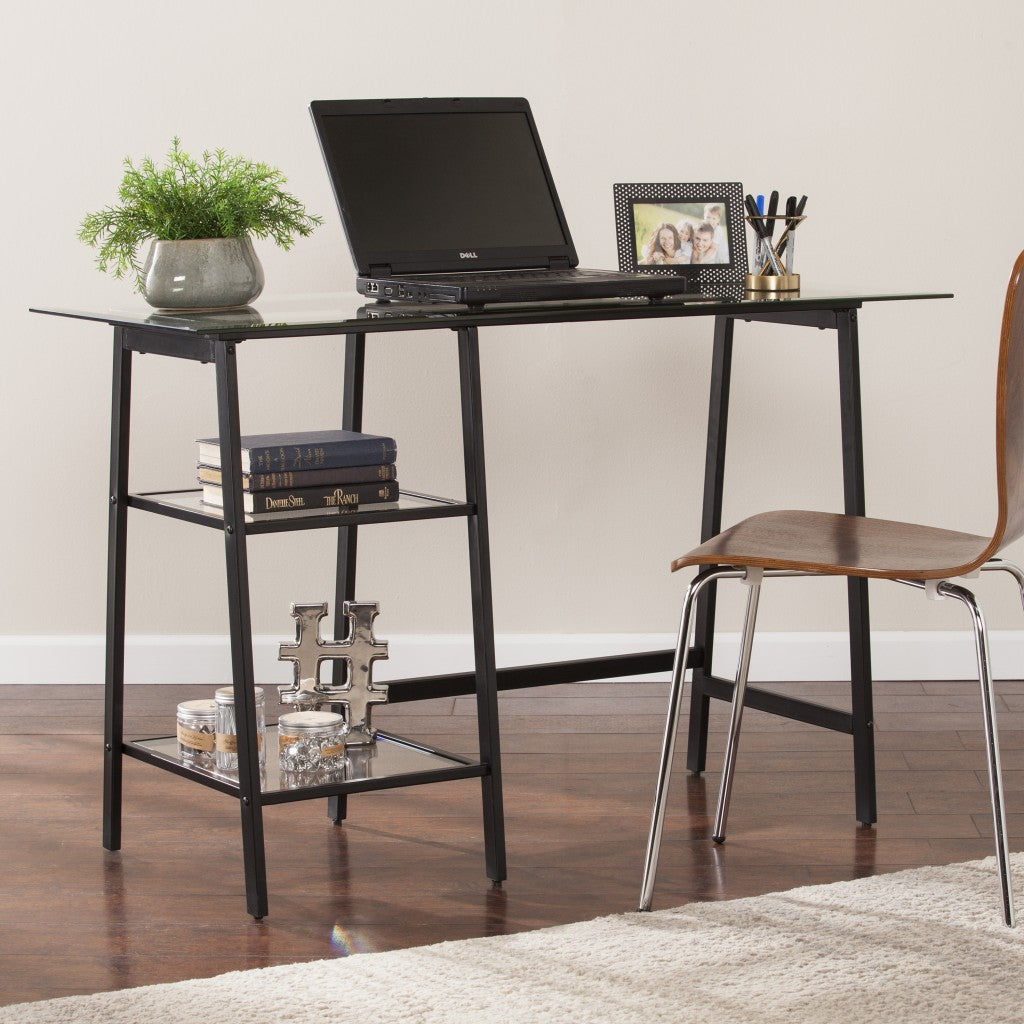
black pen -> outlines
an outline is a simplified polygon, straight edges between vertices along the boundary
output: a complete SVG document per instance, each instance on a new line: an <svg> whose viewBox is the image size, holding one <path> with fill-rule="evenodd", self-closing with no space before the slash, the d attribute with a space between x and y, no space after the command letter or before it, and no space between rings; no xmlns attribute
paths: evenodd
<svg viewBox="0 0 1024 1024"><path fill-rule="evenodd" d="M783 275L782 268L769 241L766 229L755 201L751 195L747 195L745 201L751 224L759 239L764 242L771 269L779 276Z"/></svg>
<svg viewBox="0 0 1024 1024"><path fill-rule="evenodd" d="M767 235L767 239L770 245L774 234L775 226L775 220L780 196L778 190L773 190L770 196L765 224Z"/></svg>
<svg viewBox="0 0 1024 1024"><path fill-rule="evenodd" d="M752 195L748 194L745 198L745 204L749 214L750 222L755 232L759 238L764 238L764 227L756 201Z"/></svg>
<svg viewBox="0 0 1024 1024"><path fill-rule="evenodd" d="M794 226L793 221L797 201L795 196L791 196L786 199L785 228L776 247L776 254L781 261L787 247L788 237L790 231Z"/></svg>
<svg viewBox="0 0 1024 1024"><path fill-rule="evenodd" d="M807 196L803 195L799 201L795 203L794 210L789 225L789 230L795 230L799 223L799 218L802 217L807 200Z"/></svg>

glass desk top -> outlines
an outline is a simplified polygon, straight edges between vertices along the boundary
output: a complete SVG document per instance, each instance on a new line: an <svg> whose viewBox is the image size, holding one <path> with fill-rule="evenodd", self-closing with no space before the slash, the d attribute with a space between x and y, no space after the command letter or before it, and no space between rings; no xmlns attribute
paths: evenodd
<svg viewBox="0 0 1024 1024"><path fill-rule="evenodd" d="M123 307L105 309L40 305L31 307L34 312L107 323L112 325L186 332L192 334L238 338L446 328L508 324L714 315L722 313L785 317L787 311L855 308L867 302L951 298L953 293L928 291L881 292L868 289L804 289L798 294L780 298L753 297L739 289L719 288L713 293L689 293L654 301L644 298L493 304L477 308L451 304L414 305L396 302L376 302L353 292L269 296L241 309L203 313L158 311L148 307L140 297L128 298Z"/></svg>

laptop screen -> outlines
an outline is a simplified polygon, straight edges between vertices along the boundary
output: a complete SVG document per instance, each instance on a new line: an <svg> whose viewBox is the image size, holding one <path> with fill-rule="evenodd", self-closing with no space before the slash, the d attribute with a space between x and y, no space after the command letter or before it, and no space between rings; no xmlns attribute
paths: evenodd
<svg viewBox="0 0 1024 1024"><path fill-rule="evenodd" d="M525 101L331 101L313 103L312 111L353 254L360 273L370 273L371 267L386 266L394 271L491 269L497 266L545 265L547 257L573 257L571 241ZM478 109L490 105L506 109Z"/></svg>

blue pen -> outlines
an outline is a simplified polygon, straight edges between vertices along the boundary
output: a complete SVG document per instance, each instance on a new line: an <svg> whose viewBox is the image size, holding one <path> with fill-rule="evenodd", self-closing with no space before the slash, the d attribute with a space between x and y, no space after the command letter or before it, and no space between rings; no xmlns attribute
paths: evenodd
<svg viewBox="0 0 1024 1024"><path fill-rule="evenodd" d="M757 209L759 214L763 216L765 211L765 199L764 195L758 195L756 198Z"/></svg>

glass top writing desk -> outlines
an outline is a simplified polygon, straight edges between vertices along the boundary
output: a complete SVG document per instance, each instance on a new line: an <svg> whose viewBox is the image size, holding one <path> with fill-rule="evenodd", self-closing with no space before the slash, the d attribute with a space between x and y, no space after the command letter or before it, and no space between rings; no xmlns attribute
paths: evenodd
<svg viewBox="0 0 1024 1024"><path fill-rule="evenodd" d="M925 292L805 291L798 296L766 299L726 293L663 299L596 300L478 307L376 303L352 293L262 299L242 310L187 314L165 313L126 303L123 309L36 307L35 312L111 324L114 328L108 577L104 801L104 846L120 848L122 758L130 755L239 798L248 910L259 919L267 913L267 886L263 839L263 807L287 800L328 797L328 814L340 825L349 793L473 777L481 778L486 872L495 883L506 877L497 690L668 671L672 650L497 669L495 659L478 332L492 326L697 317L714 317L701 540L720 532L734 324L738 321L764 321L836 331L840 393L845 513L865 515L857 314L865 303L947 298L951 295ZM358 527L403 520L460 517L467 519L475 660L473 672L388 682L389 703L456 694L476 694L480 757L469 760L395 737L385 738L377 771L284 790L259 770L246 544L248 535L314 528L337 531L335 610L354 598ZM240 341L344 334L343 400L340 420L324 427L362 428L365 354L368 336L386 331L451 330L457 336L466 494L455 498L403 493L396 503L256 519L243 513L236 357ZM129 507L224 531L239 769L229 781L181 764L167 738L125 742L123 731L126 526ZM214 364L223 480L223 510L204 505L199 491L132 493L128 487L132 357L139 352ZM851 647L851 712L845 712L749 686L745 703L751 707L852 736L857 820L869 824L876 820L867 580L851 578L848 588ZM730 699L733 682L710 674L716 610L712 586L697 608L687 766L696 773L705 769L709 699ZM345 683L343 663L335 662L334 687ZM642 344L642 333L631 333L631 344Z"/></svg>
<svg viewBox="0 0 1024 1024"><path fill-rule="evenodd" d="M645 298L564 301L532 304L495 304L479 307L441 304L414 306L398 302L375 302L354 292L301 295L262 299L243 309L204 313L179 313L152 310L138 300L115 309L37 306L32 311L126 326L222 337L279 337L360 332L494 326L520 324L721 315L786 322L789 315L798 312L860 308L864 303L950 298L952 294L916 291L886 293L867 290L809 290L787 298L747 298L741 289L732 292L724 286L715 293L694 293L652 301Z"/></svg>

